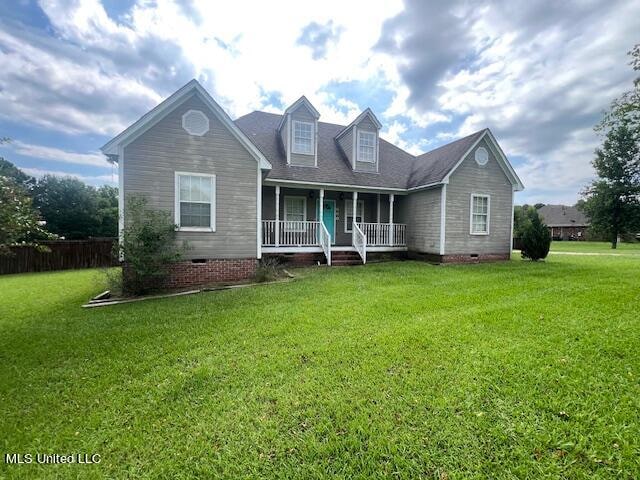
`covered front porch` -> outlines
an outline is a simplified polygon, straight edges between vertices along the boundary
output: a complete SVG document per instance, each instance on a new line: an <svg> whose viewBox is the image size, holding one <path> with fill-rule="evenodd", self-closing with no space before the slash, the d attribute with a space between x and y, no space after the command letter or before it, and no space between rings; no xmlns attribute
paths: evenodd
<svg viewBox="0 0 640 480"><path fill-rule="evenodd" d="M263 252L267 253L324 252L328 263L331 264L331 251L357 251L364 264L367 252L401 251L406 249L406 226L401 219L403 196L392 193L380 193L368 191L340 190L325 188L296 188L278 185L264 185L263 189L262 202L262 240Z"/></svg>

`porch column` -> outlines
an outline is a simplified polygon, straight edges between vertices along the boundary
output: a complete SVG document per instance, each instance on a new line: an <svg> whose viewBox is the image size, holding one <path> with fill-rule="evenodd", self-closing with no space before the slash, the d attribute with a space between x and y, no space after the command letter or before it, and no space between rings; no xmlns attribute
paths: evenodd
<svg viewBox="0 0 640 480"><path fill-rule="evenodd" d="M377 193L377 214L376 221L377 225L376 226L376 244L378 245L380 244L381 228L381 194Z"/></svg>
<svg viewBox="0 0 640 480"><path fill-rule="evenodd" d="M323 221L323 214L324 206L323 208L324 196L324 189L320 189L319 206L319 217L318 219L321 224Z"/></svg>
<svg viewBox="0 0 640 480"><path fill-rule="evenodd" d="M395 231L393 223L393 216L394 198L394 194L390 194L389 197L389 245L395 245Z"/></svg>
<svg viewBox="0 0 640 480"><path fill-rule="evenodd" d="M356 222L357 206L358 193L355 190L353 193L353 199L352 216L354 224ZM353 227L352 225L352 230L356 230Z"/></svg>
<svg viewBox="0 0 640 480"><path fill-rule="evenodd" d="M280 226L279 219L280 217L279 212L280 186L276 184L275 191L275 200L276 204L275 213L275 246L278 247L280 242Z"/></svg>

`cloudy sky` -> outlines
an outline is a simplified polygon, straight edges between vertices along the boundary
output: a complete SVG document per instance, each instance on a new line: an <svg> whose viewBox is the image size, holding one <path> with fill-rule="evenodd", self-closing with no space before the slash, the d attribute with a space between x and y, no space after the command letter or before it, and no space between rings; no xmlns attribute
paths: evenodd
<svg viewBox="0 0 640 480"><path fill-rule="evenodd" d="M592 129L611 100L632 85L633 75L626 53L640 38L640 0L574 1L505 0L492 2L411 0L401 1L244 2L117 0L18 0L0 3L0 137L9 136L13 142L0 148L0 154L36 176L49 173L74 175L92 184L115 183L117 171L105 161L97 148L189 80L196 77L233 118L257 109L278 112L304 93L321 113L321 120L346 124L365 108L370 106L384 125L383 137L414 153L423 152L487 126L492 129L527 187L518 202L573 203L592 174L589 163L599 139Z"/></svg>

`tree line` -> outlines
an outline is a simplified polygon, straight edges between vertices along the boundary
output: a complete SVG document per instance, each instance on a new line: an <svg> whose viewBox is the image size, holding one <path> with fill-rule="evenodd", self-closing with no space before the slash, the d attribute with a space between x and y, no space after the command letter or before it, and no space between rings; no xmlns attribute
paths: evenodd
<svg viewBox="0 0 640 480"><path fill-rule="evenodd" d="M73 239L86 239L92 237L116 237L118 230L118 188L106 185L96 188L72 177L60 177L52 175L46 175L39 179L29 176L8 160L0 157L0 253L8 253L12 245L39 245L39 241L56 238Z"/></svg>

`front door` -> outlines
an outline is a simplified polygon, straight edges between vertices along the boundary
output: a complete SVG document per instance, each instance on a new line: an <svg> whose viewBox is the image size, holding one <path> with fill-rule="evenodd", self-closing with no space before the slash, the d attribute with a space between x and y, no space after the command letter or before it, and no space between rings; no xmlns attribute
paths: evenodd
<svg viewBox="0 0 640 480"><path fill-rule="evenodd" d="M323 222L329 233L331 237L332 244L335 243L335 207L336 205L335 200L324 200L323 211ZM320 202L318 198L316 210L317 218L319 218L319 214L318 207Z"/></svg>

